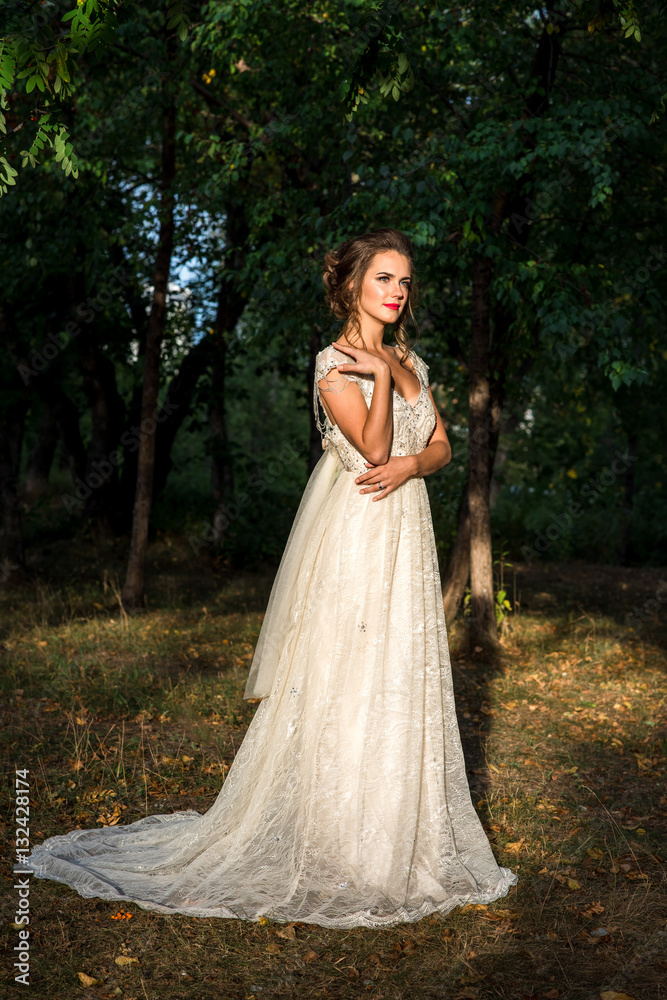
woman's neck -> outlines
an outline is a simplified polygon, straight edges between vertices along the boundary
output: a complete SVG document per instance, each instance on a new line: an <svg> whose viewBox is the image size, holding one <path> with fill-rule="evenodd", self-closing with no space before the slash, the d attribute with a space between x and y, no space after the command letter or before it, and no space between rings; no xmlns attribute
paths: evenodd
<svg viewBox="0 0 667 1000"><path fill-rule="evenodd" d="M363 321L360 330L365 350L372 354L381 355L386 352L386 348L384 344L384 327L375 324L364 329ZM346 342L351 346L360 346L358 342L348 336L344 329L339 338L340 341Z"/></svg>

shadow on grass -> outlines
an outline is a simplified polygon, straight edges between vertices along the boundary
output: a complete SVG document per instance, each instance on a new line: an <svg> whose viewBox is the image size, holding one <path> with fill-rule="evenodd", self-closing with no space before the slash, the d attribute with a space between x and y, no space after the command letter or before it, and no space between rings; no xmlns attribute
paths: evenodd
<svg viewBox="0 0 667 1000"><path fill-rule="evenodd" d="M664 638L659 621L633 634L624 626L625 607L649 595L654 582L639 571L606 571L606 586L591 590L597 568L536 566L521 572L522 609L504 639L509 659L503 672L492 672L481 662L453 657L459 717L473 797L500 863L517 870L521 881L505 900L381 931L338 931L300 924L292 926L156 915L132 906L82 899L66 887L40 880L32 883L33 978L32 997L211 998L404 998L596 1000L603 989L617 989L639 1000L664 997L664 919L667 903L661 843L665 833ZM67 591L65 567L35 590L0 596L4 702L1 738L10 781L16 766L31 770L32 841L77 827L131 821L149 813L211 807L255 710L241 697L271 582L271 573L226 577L169 554L178 541L154 553L154 578L161 580L145 614L124 622L103 588L103 565L82 571L78 591ZM10 893L4 907L7 965L16 937ZM11 859L14 830L6 827L3 857ZM86 990L77 973L102 981ZM7 996L24 989L7 979ZM457 625L453 626L450 646L457 648ZM119 966L118 957L139 960Z"/></svg>

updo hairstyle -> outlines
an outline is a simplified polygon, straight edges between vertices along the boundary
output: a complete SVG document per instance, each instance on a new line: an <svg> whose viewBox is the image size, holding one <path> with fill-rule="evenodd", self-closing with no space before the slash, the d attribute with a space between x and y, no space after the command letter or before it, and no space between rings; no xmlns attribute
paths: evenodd
<svg viewBox="0 0 667 1000"><path fill-rule="evenodd" d="M359 317L358 306L363 280L376 254L393 250L409 259L411 282L406 303L394 328L395 340L402 352L401 363L411 348L405 328L408 315L415 323L412 307L415 296L414 281L414 251L410 239L398 230L385 228L374 230L344 242L337 249L326 252L324 260L323 283L325 287L328 305L338 319L345 321L343 331L351 344L360 339L362 348L364 346Z"/></svg>

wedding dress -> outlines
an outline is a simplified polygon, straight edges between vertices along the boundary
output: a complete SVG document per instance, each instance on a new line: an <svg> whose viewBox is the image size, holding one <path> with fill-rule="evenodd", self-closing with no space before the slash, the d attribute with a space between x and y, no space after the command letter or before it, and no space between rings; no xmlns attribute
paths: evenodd
<svg viewBox="0 0 667 1000"><path fill-rule="evenodd" d="M193 811L150 816L129 825L69 832L37 846L25 864L37 876L65 882L83 896L134 902L149 910L256 920L262 915L278 921L300 921L334 927L379 926L411 921L470 902L487 903L505 895L518 878L496 862L470 798L455 711L450 662L430 507L424 479L412 478L377 503L353 480L367 470L363 459L326 415L323 426L318 413L318 381L350 357L328 346L316 358L314 406L325 449L306 486L272 590L244 696L262 698L217 799L205 815ZM409 358L422 388L413 403L393 391L393 455L415 454L425 448L437 420L428 392L427 365L412 351ZM370 406L373 376L334 374L357 383Z"/></svg>

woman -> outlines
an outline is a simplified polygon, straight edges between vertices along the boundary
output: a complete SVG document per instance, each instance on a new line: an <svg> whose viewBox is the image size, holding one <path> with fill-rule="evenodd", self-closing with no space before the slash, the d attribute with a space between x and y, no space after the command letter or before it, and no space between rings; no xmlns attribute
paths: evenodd
<svg viewBox="0 0 667 1000"><path fill-rule="evenodd" d="M309 922L333 927L378 926L410 921L469 902L489 902L506 893L517 877L497 865L470 798L457 725L433 528L424 477L450 461L450 445L429 389L426 366L409 347L403 330L412 295L412 247L403 234L384 228L349 241L325 257L324 281L331 309L345 322L340 338L317 355L313 400L325 451L308 481L273 587L244 696L262 699L216 802L204 816L192 811L146 818L128 826L71 832L37 847L26 864L36 875L66 882L83 895L136 902L143 908L194 915ZM394 324L396 344L383 344L387 324ZM325 410L325 425L319 423L318 396Z"/></svg>

